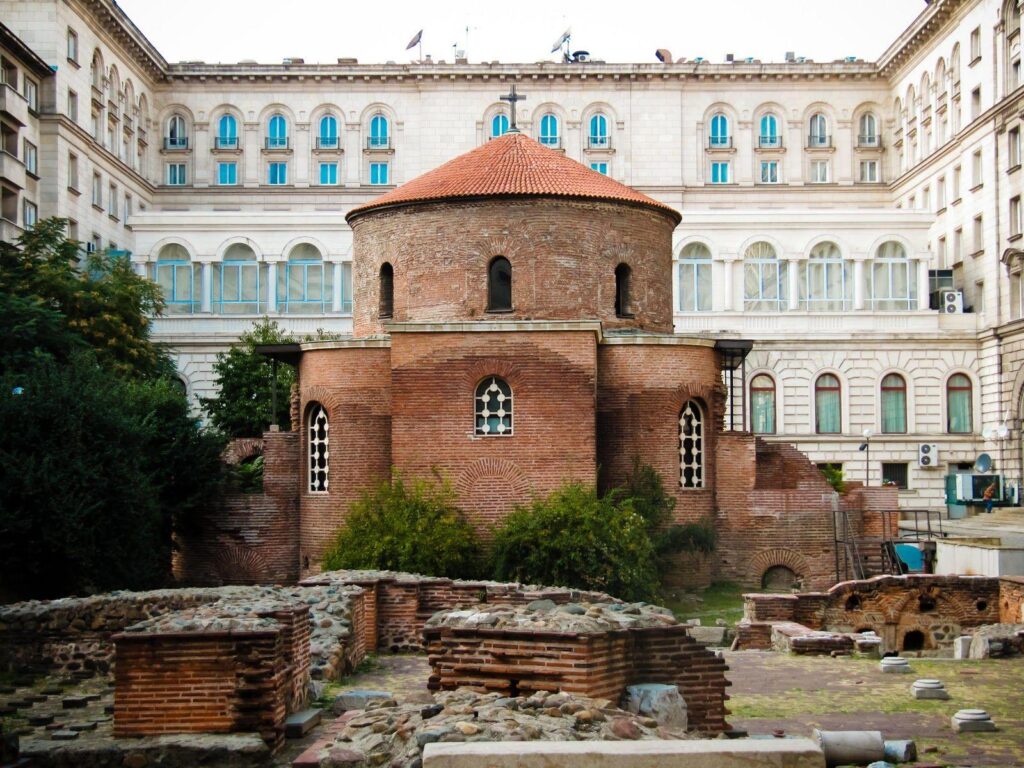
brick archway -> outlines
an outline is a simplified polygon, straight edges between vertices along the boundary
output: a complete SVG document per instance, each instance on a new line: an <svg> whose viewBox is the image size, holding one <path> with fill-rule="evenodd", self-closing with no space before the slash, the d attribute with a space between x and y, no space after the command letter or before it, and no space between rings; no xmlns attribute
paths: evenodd
<svg viewBox="0 0 1024 768"><path fill-rule="evenodd" d="M266 561L261 553L244 545L231 543L215 548L212 559L213 569L222 584L257 584L266 580L268 569Z"/></svg>
<svg viewBox="0 0 1024 768"><path fill-rule="evenodd" d="M518 466L510 461L494 458L486 458L472 463L463 470L454 485L461 506L484 538L490 538L490 526L497 525L516 505L527 502L533 490L528 478Z"/></svg>
<svg viewBox="0 0 1024 768"><path fill-rule="evenodd" d="M790 569L800 581L805 580L810 572L806 559L800 554L792 550L783 548L773 548L767 550L763 550L752 558L748 570L750 580L760 585L764 574L771 568L780 566Z"/></svg>

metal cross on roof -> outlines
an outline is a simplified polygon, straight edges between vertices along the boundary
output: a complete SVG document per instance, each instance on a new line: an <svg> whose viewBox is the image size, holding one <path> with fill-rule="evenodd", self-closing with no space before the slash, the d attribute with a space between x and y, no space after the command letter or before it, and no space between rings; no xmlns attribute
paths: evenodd
<svg viewBox="0 0 1024 768"><path fill-rule="evenodd" d="M511 115L508 133L519 133L516 123L516 103L526 99L526 95L517 94L515 84L513 83L509 94L500 96L499 99L509 103Z"/></svg>

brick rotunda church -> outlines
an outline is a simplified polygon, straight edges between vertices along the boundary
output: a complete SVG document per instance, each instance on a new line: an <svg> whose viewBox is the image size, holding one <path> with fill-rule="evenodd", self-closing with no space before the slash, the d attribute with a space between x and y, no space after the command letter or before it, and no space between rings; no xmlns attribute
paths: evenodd
<svg viewBox="0 0 1024 768"><path fill-rule="evenodd" d="M517 504L573 481L620 484L636 457L654 467L677 498L676 515L681 523L710 515L719 526L719 548L698 573L668 574L670 580L726 578L753 585L779 571L810 587L831 584L836 573L831 488L803 455L787 445L768 445L747 432L723 429L729 396L722 370L744 345L709 336L682 336L672 333L672 238L680 213L515 131L491 141L357 208L346 216L353 231L354 331L350 338L289 345L267 351L298 368L292 432L265 435L265 502L259 514L230 505L183 559L186 572L197 581L286 580L317 569L319 559L360 492L395 470L406 478L440 473L451 481L465 514L485 533ZM857 490L842 497L858 534L879 523L864 507L896 506L889 493L869 494Z"/></svg>

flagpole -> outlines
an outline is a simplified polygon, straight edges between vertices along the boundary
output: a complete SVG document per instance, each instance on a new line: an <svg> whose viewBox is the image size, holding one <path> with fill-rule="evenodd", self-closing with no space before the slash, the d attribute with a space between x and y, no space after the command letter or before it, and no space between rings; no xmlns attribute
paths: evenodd
<svg viewBox="0 0 1024 768"><path fill-rule="evenodd" d="M423 63L422 48L422 36L420 36L420 40L418 43L418 59L419 63Z"/></svg>

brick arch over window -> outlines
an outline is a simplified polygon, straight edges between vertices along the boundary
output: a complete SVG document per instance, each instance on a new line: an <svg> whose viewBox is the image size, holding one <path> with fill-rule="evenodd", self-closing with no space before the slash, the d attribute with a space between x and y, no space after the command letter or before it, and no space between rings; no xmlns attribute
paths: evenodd
<svg viewBox="0 0 1024 768"><path fill-rule="evenodd" d="M491 536L490 528L502 520L517 504L526 502L532 496L533 488L524 472L514 462L496 458L483 458L466 466L453 484L462 506L469 511L467 516L476 526L482 537L487 538Z"/></svg>
<svg viewBox="0 0 1024 768"><path fill-rule="evenodd" d="M301 412L304 418L308 416L308 410L311 404L316 402L324 406L328 413L329 418L333 419L337 418L337 413L340 404L335 393L327 387L322 385L313 385L308 387L303 387L301 393Z"/></svg>
<svg viewBox="0 0 1024 768"><path fill-rule="evenodd" d="M247 546L237 543L221 545L213 552L212 561L212 567L219 581L224 584L257 584L264 583L267 579L269 569L263 555L259 552Z"/></svg>
<svg viewBox="0 0 1024 768"><path fill-rule="evenodd" d="M788 568L796 575L799 580L804 581L811 572L810 568L804 556L792 550L783 548L772 548L760 552L751 559L748 572L750 581L760 584L765 573L771 568L779 566Z"/></svg>
<svg viewBox="0 0 1024 768"><path fill-rule="evenodd" d="M487 357L474 361L464 372L465 389L472 397L478 384L485 378L492 376L496 376L503 379L515 390L520 382L521 371L519 366L513 361L505 359Z"/></svg>
<svg viewBox="0 0 1024 768"><path fill-rule="evenodd" d="M222 454L222 458L224 462L230 465L235 465L240 464L250 459L263 455L264 449L264 442L262 438L238 438L231 441Z"/></svg>
<svg viewBox="0 0 1024 768"><path fill-rule="evenodd" d="M941 617L941 623L963 623L967 618L976 615L973 604L970 600L963 602L955 596L949 595L936 587L928 587L920 589L911 589L886 611L886 622L901 624L909 630L917 628L917 620L913 617L934 615L937 623ZM935 606L933 610L926 612L920 611L920 602L922 598L933 600Z"/></svg>

